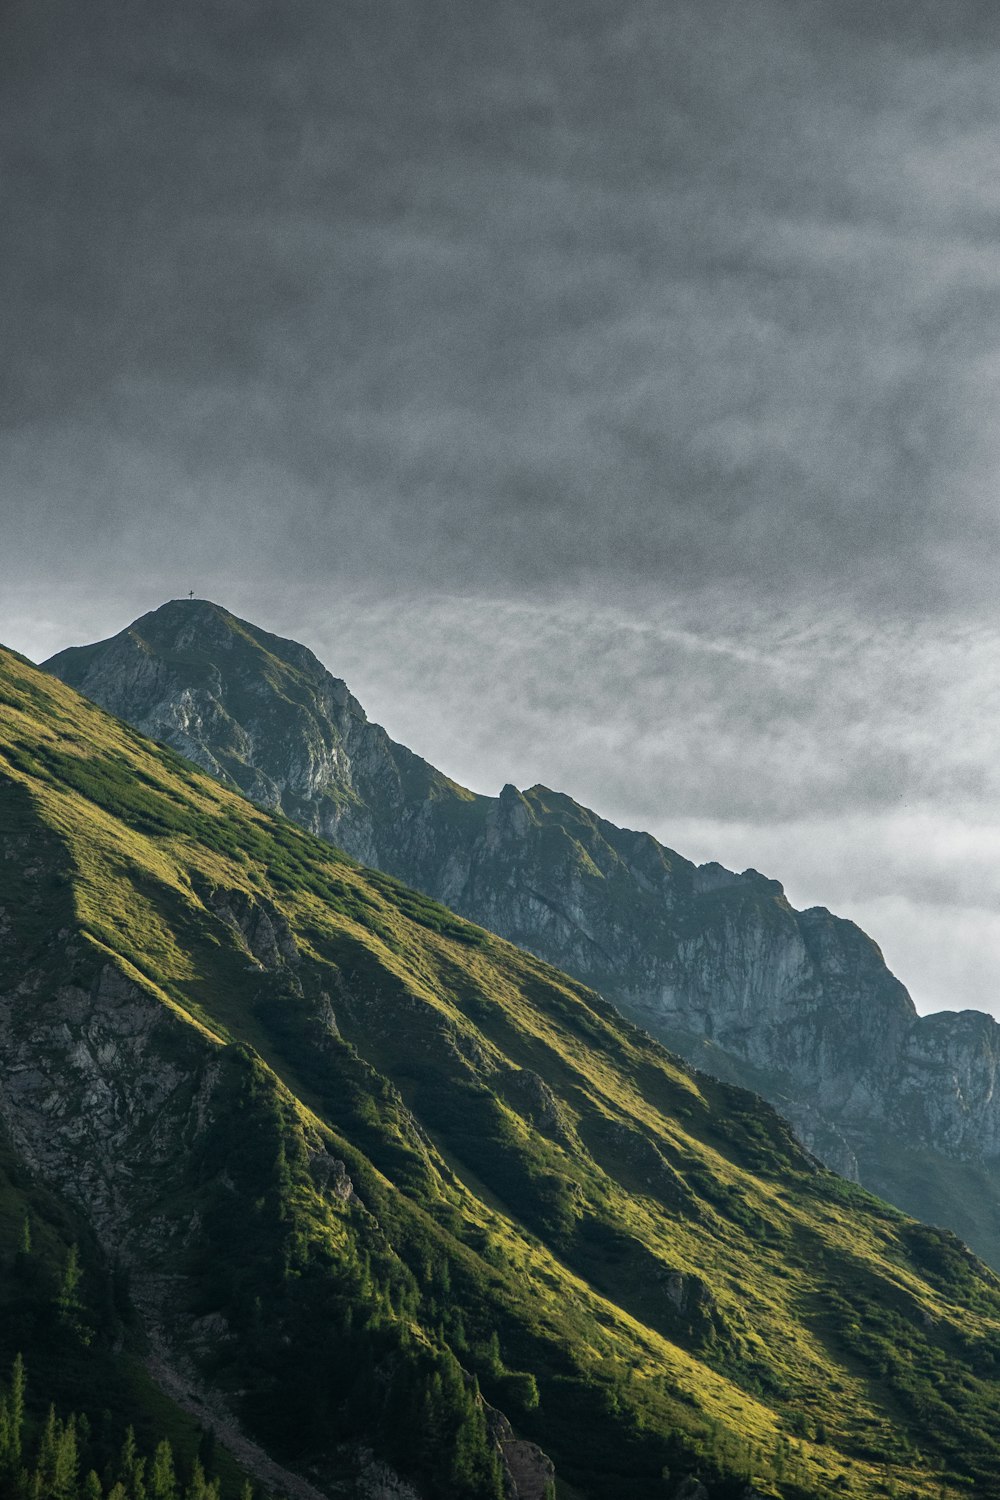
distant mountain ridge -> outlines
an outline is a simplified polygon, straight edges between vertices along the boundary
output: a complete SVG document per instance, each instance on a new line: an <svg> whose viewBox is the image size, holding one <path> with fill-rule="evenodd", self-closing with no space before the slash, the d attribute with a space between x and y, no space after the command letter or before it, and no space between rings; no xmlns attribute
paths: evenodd
<svg viewBox="0 0 1000 1500"><path fill-rule="evenodd" d="M105 642L60 652L45 668L142 732L167 743L264 806L277 809L366 863L384 870L588 983L698 1066L763 1093L789 1116L802 1140L827 1163L924 1218L953 1227L996 1266L1000 1263L1000 1026L974 1011L921 1018L876 946L859 928L821 908L795 912L778 883L750 870L738 875L714 863L698 867L645 834L620 829L559 792L505 786L496 799L471 793L392 739L307 648L260 630L206 601L172 601Z"/></svg>

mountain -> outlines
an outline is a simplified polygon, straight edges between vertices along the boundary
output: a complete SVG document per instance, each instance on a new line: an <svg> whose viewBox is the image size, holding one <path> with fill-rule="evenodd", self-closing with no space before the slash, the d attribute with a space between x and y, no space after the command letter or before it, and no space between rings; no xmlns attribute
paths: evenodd
<svg viewBox="0 0 1000 1500"><path fill-rule="evenodd" d="M738 875L715 864L696 866L646 834L619 829L566 796L539 786L521 792L508 784L496 799L470 793L388 736L306 648L264 632L206 601L173 601L107 641L61 652L45 668L115 714L167 744L250 797L579 978L702 1069L763 1093L791 1120L801 1140L829 1165L920 1217L951 1227L996 1267L1000 1262L1000 1027L974 1010L921 1018L874 943L860 929L820 908L795 911L778 883L750 870Z"/></svg>
<svg viewBox="0 0 1000 1500"><path fill-rule="evenodd" d="M997 1369L1000 1358L1000 1282L951 1233L922 1226L820 1166L758 1097L689 1069L587 987L236 794L14 655L0 652L0 1118L15 1168L88 1228L91 1260L113 1278L149 1375L260 1475L265 1462L281 1466L284 1493L302 1500L352 1495L378 1500L543 1500L555 1474L560 1500L812 1500L827 1495L1000 1496Z"/></svg>

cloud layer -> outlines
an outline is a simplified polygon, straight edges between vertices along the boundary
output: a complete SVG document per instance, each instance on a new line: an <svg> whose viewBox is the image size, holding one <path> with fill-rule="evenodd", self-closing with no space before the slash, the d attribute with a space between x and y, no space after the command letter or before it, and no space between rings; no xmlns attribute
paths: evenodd
<svg viewBox="0 0 1000 1500"><path fill-rule="evenodd" d="M507 592L617 578L681 591L723 578L758 593L845 585L869 603L923 609L985 592L981 548L996 545L997 247L999 116L993 89L996 41L976 5L953 6L947 41L925 11L821 4L652 2L470 8L449 0L374 5L240 0L150 6L126 22L109 0L78 10L53 0L9 16L4 82L9 204L1 233L14 317L2 477L13 557L92 569L107 546L141 569L154 549L175 560L177 573L360 577Z"/></svg>

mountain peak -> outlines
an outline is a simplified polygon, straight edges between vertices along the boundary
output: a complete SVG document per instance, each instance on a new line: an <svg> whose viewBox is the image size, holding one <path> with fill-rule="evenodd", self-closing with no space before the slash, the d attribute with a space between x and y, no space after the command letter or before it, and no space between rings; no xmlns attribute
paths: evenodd
<svg viewBox="0 0 1000 1500"><path fill-rule="evenodd" d="M136 619L127 629L138 629L159 623L165 626L189 623L193 620L206 625L214 621L224 622L230 629L248 631L254 634L268 634L259 627L242 619L226 607L212 600L191 595L180 598L170 599Z"/></svg>
<svg viewBox="0 0 1000 1500"><path fill-rule="evenodd" d="M109 692L109 662L120 677L129 657L157 658L162 669L168 669L178 689L201 685L205 670L217 666L216 653L225 652L228 670L267 676L273 687L286 694L289 674L298 678L300 687L310 683L316 693L363 719L367 716L341 679L335 678L306 646L263 630L210 600L189 598L169 600L135 620L115 636L88 646L67 648L41 664L50 672L126 719L130 713L105 701ZM217 672L210 672L213 681L222 688L226 682Z"/></svg>

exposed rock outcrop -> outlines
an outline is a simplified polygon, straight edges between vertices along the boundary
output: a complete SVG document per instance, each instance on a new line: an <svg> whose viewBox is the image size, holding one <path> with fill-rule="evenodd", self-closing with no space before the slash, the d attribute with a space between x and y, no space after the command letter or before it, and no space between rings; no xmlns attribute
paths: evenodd
<svg viewBox="0 0 1000 1500"><path fill-rule="evenodd" d="M504 1471L505 1489L508 1500L546 1500L554 1491L555 1471L552 1462L537 1444L527 1440L517 1438L508 1420L502 1412L488 1406L486 1410L490 1433L500 1453Z"/></svg>

